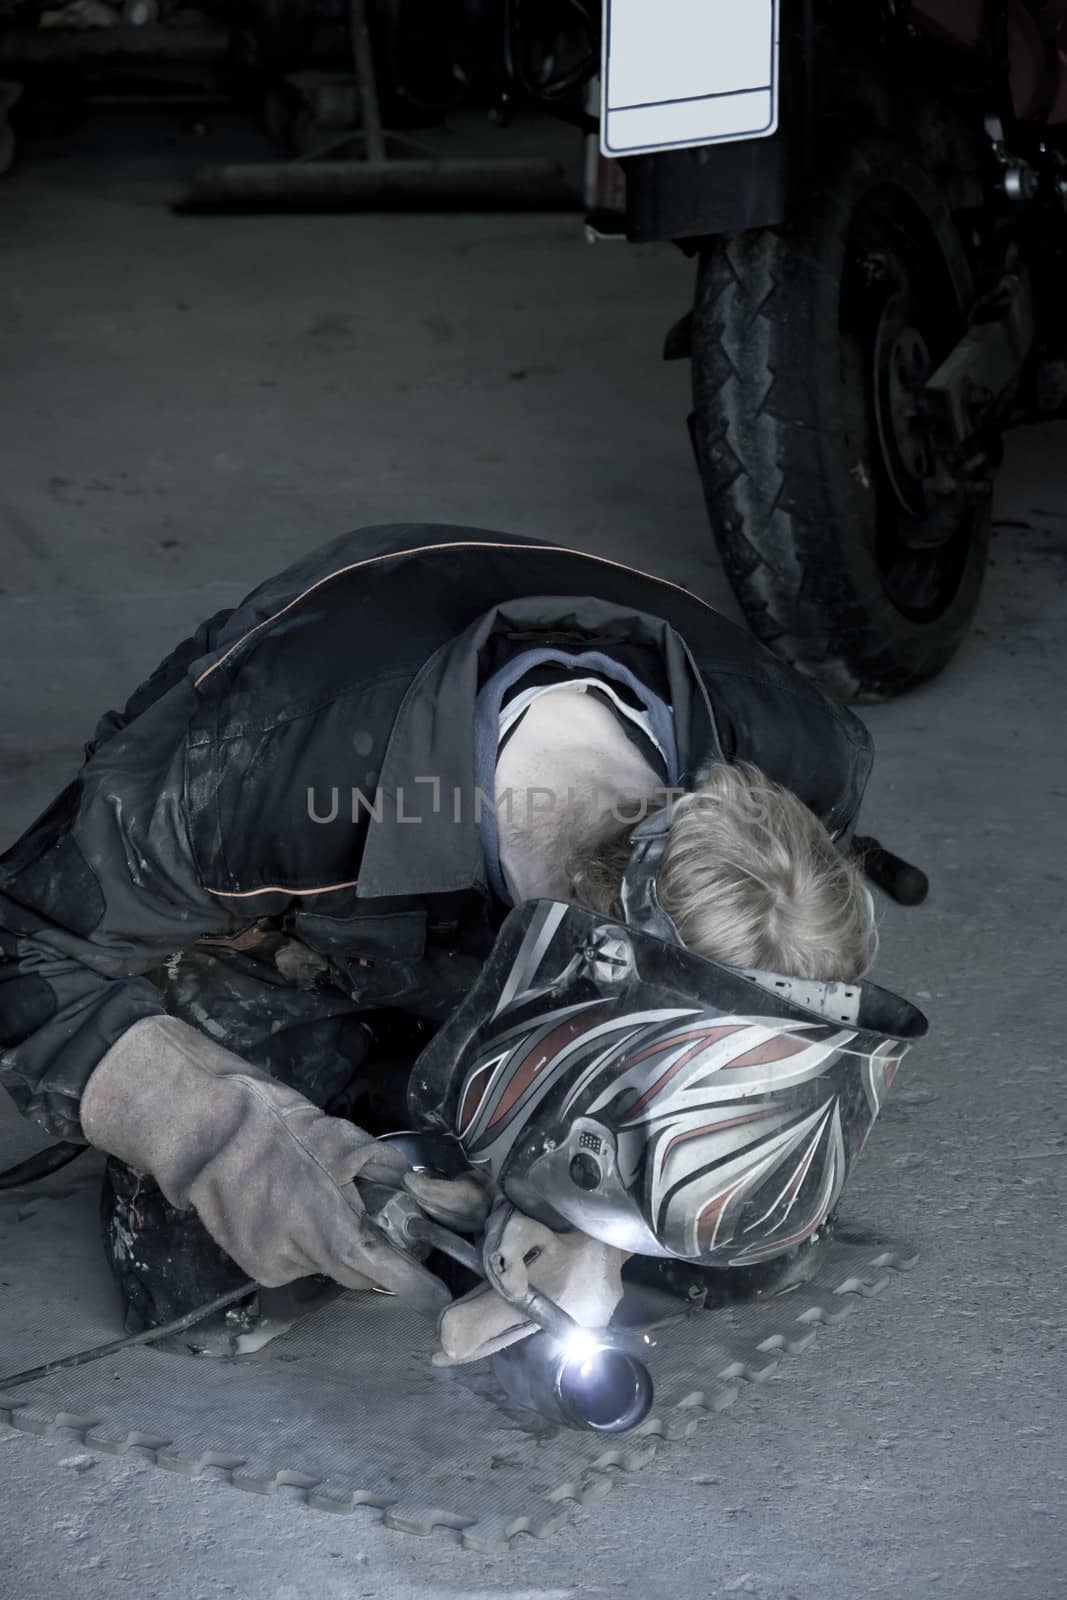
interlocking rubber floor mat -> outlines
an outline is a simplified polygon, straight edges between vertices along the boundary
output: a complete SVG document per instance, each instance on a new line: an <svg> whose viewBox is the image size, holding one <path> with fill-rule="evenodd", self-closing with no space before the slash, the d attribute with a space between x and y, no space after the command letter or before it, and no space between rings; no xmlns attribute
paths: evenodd
<svg viewBox="0 0 1067 1600"><path fill-rule="evenodd" d="M786 1356L806 1349L821 1327L839 1324L912 1263L909 1251L833 1240L813 1281L783 1296L695 1314L657 1332L648 1362L657 1387L653 1411L639 1430L612 1438L562 1429L508 1404L485 1366L438 1370L430 1365L431 1330L425 1322L378 1295L345 1295L320 1309L256 1354L217 1360L142 1347L0 1394L0 1420L34 1433L71 1428L87 1447L117 1453L139 1447L164 1468L193 1475L203 1472L249 1491L268 1493L282 1485L295 1486L313 1507L341 1513L369 1506L392 1528L422 1535L440 1527L456 1530L471 1549L501 1550L521 1531L544 1537L567 1523L575 1506L607 1495L618 1473L640 1471L661 1448L675 1448L712 1414L734 1403L746 1383L766 1378ZM41 1184L0 1193L0 1374L11 1373L120 1336L122 1313L99 1245L96 1210L100 1163L91 1153ZM32 1153L43 1142L0 1093L0 1170Z"/></svg>

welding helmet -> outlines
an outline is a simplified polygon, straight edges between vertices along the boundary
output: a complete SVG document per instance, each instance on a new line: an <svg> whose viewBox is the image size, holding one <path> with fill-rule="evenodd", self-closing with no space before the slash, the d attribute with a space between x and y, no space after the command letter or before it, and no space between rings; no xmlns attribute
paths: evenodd
<svg viewBox="0 0 1067 1600"><path fill-rule="evenodd" d="M655 876L670 818L660 812L636 830L618 921L557 900L530 901L510 912L474 989L415 1062L409 1088L410 1108L419 1125L458 1138L467 1160L519 1209L556 1229L572 1228L631 1253L689 1260L716 1267L742 1267L772 1259L810 1237L831 1213L908 1047L927 1032L927 1021L914 1005L870 983L820 983L735 968L687 951L655 896Z"/></svg>

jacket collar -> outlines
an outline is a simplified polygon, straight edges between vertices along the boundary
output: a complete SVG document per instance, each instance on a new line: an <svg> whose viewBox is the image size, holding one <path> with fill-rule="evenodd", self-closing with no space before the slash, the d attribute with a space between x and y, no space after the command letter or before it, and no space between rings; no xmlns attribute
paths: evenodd
<svg viewBox="0 0 1067 1600"><path fill-rule="evenodd" d="M587 648L608 633L617 637L621 629L636 642L656 648L664 664L674 713L681 782L690 783L696 770L723 755L709 698L690 651L676 631L660 618L641 612L625 611L599 599L549 596L513 600L493 608L430 657L411 682L392 727L378 783L375 809L359 865L358 899L455 893L474 888L486 890L486 872L479 825L481 811L492 796L479 798L475 781L474 718L481 655L488 640L497 632L566 634Z"/></svg>

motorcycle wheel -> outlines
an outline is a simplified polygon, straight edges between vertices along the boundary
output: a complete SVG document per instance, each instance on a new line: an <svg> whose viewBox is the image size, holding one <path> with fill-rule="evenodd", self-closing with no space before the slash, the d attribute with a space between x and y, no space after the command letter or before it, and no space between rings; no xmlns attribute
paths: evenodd
<svg viewBox="0 0 1067 1600"><path fill-rule="evenodd" d="M887 153L859 151L796 224L717 239L701 257L693 322L694 442L709 511L727 575L753 631L765 643L840 699L878 700L898 694L939 673L964 641L976 609L988 556L993 463L966 485L959 484L921 420L917 393L964 331L974 288L948 209L924 174Z"/></svg>

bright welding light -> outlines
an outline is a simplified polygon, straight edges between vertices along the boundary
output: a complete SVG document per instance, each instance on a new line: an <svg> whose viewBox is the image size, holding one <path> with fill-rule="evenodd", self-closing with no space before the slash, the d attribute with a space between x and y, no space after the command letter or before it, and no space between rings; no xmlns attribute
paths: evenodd
<svg viewBox="0 0 1067 1600"><path fill-rule="evenodd" d="M599 1354L604 1347L602 1341L590 1330L578 1327L559 1343L560 1352L567 1363L579 1363L583 1369L588 1368L595 1356ZM582 1376L588 1376L588 1371L582 1370Z"/></svg>

